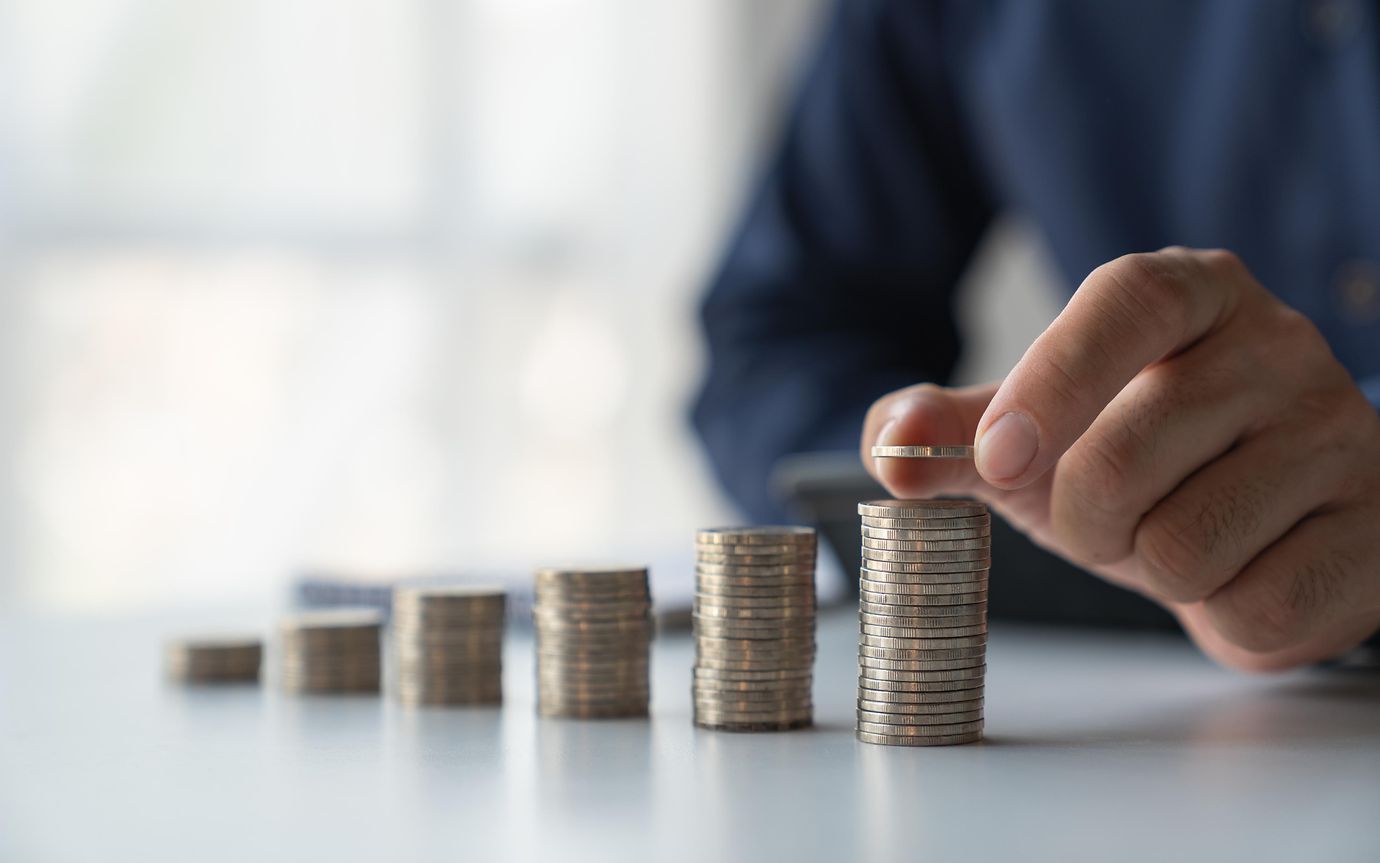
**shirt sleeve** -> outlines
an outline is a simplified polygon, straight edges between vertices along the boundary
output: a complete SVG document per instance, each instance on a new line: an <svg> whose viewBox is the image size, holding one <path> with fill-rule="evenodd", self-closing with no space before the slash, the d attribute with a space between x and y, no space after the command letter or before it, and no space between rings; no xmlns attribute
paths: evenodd
<svg viewBox="0 0 1380 863"><path fill-rule="evenodd" d="M721 482L750 516L764 521L781 515L767 488L775 461L789 453L856 448L863 417L872 400L891 390L924 380L946 381L959 355L959 339L952 308L953 288L992 217L994 206L979 173L953 87L947 76L946 5L906 1L842 0L829 22L775 153L702 306L701 321L709 351L709 369L692 416Z"/></svg>

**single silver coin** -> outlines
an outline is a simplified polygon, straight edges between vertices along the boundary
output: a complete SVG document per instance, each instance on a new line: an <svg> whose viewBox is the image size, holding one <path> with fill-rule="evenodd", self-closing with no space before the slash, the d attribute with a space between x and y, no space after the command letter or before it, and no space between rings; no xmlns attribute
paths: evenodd
<svg viewBox="0 0 1380 863"><path fill-rule="evenodd" d="M788 525L782 526L767 526L731 528L711 528L699 530L696 535L696 542L702 544L709 543L736 544L780 544L794 542L815 542L817 535L814 528L801 526Z"/></svg>
<svg viewBox="0 0 1380 863"><path fill-rule="evenodd" d="M863 560L869 562L877 561L891 563L943 563L964 562L991 559L990 547L982 546L975 550L957 551L892 551L863 547L861 551Z"/></svg>
<svg viewBox="0 0 1380 863"><path fill-rule="evenodd" d="M900 593L917 591L912 585L936 585L940 584L969 585L968 591L979 589L987 583L991 572L989 568L952 573L904 573L876 571L864 568L859 571L860 583L875 592ZM963 593L964 588L954 588Z"/></svg>
<svg viewBox="0 0 1380 863"><path fill-rule="evenodd" d="M984 513L979 515L965 516L942 516L922 518L900 518L885 516L874 516L860 515L860 526L893 530L964 530L990 526L990 514Z"/></svg>
<svg viewBox="0 0 1380 863"><path fill-rule="evenodd" d="M857 695L860 700L909 705L923 705L938 704L943 705L985 699L985 688L980 685L966 689L924 690L899 690L860 686Z"/></svg>
<svg viewBox="0 0 1380 863"><path fill-rule="evenodd" d="M859 667L901 671L930 671L966 669L985 665L985 657L976 657L936 660L893 660L859 655Z"/></svg>
<svg viewBox="0 0 1380 863"><path fill-rule="evenodd" d="M898 715L949 715L959 712L982 710L985 702L982 695L972 699L961 701L918 703L897 702L858 698L857 709L878 713ZM865 689L864 693L871 692Z"/></svg>
<svg viewBox="0 0 1380 863"><path fill-rule="evenodd" d="M983 736L980 731L969 734L959 735L950 735L935 737L917 737L895 736L868 733L860 730L856 732L857 739L861 742L879 745L906 746L937 746L960 745L981 742Z"/></svg>
<svg viewBox="0 0 1380 863"><path fill-rule="evenodd" d="M871 455L875 458L908 458L923 459L927 458L948 459L970 459L974 457L974 447L970 445L920 445L888 446L874 445L871 449Z"/></svg>
<svg viewBox="0 0 1380 863"><path fill-rule="evenodd" d="M979 526L966 528L910 529L893 529L864 525L860 527L862 541L867 545L878 542L937 541L959 541L985 539L991 536L990 521Z"/></svg>
<svg viewBox="0 0 1380 863"><path fill-rule="evenodd" d="M874 734L882 734L892 736L957 736L980 732L983 727L983 721L974 721L940 725L913 725L909 726L891 725L861 721L857 722L857 730Z"/></svg>
<svg viewBox="0 0 1380 863"><path fill-rule="evenodd" d="M935 518L949 518L985 515L988 511L984 504L976 502L952 500L876 500L857 504L859 516L912 519Z"/></svg>
<svg viewBox="0 0 1380 863"><path fill-rule="evenodd" d="M858 669L860 679L894 682L942 682L981 679L985 676L986 663L979 665L962 668L929 671L917 670L892 670L863 666Z"/></svg>
<svg viewBox="0 0 1380 863"><path fill-rule="evenodd" d="M975 657L982 657L986 655L985 645L958 648L916 649L903 649L876 647L866 644L859 644L859 655L880 659L901 660L926 660L965 659Z"/></svg>
<svg viewBox="0 0 1380 863"><path fill-rule="evenodd" d="M967 625L958 621L977 617L979 623L985 619L989 604L984 600L976 603L957 605L933 604L888 605L868 609L860 604L859 618L861 622L877 625L902 626L909 627Z"/></svg>
<svg viewBox="0 0 1380 863"><path fill-rule="evenodd" d="M869 602L892 603L899 605L939 602L945 605L961 605L963 597L972 597L987 593L987 580L942 584L902 584L903 590L892 590L898 586L885 581L872 581L868 579L859 579L857 589L863 591L863 598Z"/></svg>
<svg viewBox="0 0 1380 863"><path fill-rule="evenodd" d="M987 645L987 633L984 632L962 637L944 636L925 638L908 637L904 638L875 636L864 633L859 636L859 645L880 648L911 650L925 650L976 647L981 647Z"/></svg>
<svg viewBox="0 0 1380 863"><path fill-rule="evenodd" d="M878 691L894 693L916 693L959 692L983 685L983 678L948 681L905 681L876 679L860 673L859 678L859 697L873 698L873 692ZM865 695L861 690L866 690Z"/></svg>
<svg viewBox="0 0 1380 863"><path fill-rule="evenodd" d="M929 563L925 562L900 562L866 559L862 560L861 573L866 577L884 581L889 579L883 577L889 574L927 574L946 573L987 572L991 566L990 559L984 560L940 562Z"/></svg>
<svg viewBox="0 0 1380 863"><path fill-rule="evenodd" d="M898 714L868 711L860 708L856 712L856 721L879 725L920 726L942 726L981 721L984 717L984 711L980 709L958 713L944 714Z"/></svg>
<svg viewBox="0 0 1380 863"><path fill-rule="evenodd" d="M991 546L990 537L980 537L968 539L942 540L886 540L870 538L865 536L862 539L862 548L868 553L880 551L903 552L939 552L989 550Z"/></svg>
<svg viewBox="0 0 1380 863"><path fill-rule="evenodd" d="M988 626L984 623L949 627L906 627L877 626L866 624L860 626L860 635L892 639L929 640L943 638L958 638L970 636L986 635Z"/></svg>

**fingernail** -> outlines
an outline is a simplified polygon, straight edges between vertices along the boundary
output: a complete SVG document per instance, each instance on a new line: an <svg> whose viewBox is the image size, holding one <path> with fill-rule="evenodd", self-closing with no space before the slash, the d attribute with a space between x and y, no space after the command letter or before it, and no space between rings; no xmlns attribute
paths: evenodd
<svg viewBox="0 0 1380 863"><path fill-rule="evenodd" d="M1038 447L1038 439L1034 423L1025 415L1018 412L1010 412L1001 416L977 441L976 466L980 474L987 479L1000 481L1014 479L1024 473L1035 457Z"/></svg>

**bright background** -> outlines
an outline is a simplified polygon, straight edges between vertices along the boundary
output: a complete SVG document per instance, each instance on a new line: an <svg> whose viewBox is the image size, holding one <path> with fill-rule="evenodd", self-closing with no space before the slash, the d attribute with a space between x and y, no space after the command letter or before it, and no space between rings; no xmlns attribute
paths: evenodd
<svg viewBox="0 0 1380 863"><path fill-rule="evenodd" d="M276 591L302 567L364 573L524 568L542 560L631 558L687 545L692 528L736 517L713 484L685 417L703 362L693 315L700 290L778 118L818 4L793 0L198 0L8 0L0 5L0 603L88 611L227 602ZM982 334L964 368L967 380L1001 374L1055 310L1038 288L1050 271L1025 226L1004 224L986 249L964 298L969 327Z"/></svg>

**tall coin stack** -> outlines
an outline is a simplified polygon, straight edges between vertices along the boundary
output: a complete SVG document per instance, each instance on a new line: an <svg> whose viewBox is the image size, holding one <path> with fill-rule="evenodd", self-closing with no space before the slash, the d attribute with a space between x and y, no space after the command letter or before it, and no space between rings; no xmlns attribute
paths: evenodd
<svg viewBox="0 0 1380 863"><path fill-rule="evenodd" d="M987 617L987 591L990 562L990 516L983 504L961 501L883 500L860 504L862 551L857 738L868 743L913 746L948 745L976 742L982 738Z"/></svg>
<svg viewBox="0 0 1380 863"><path fill-rule="evenodd" d="M281 653L280 658L280 676L283 687L289 691L320 693L376 692L380 689L381 667L380 642L383 619L380 613L371 609L336 609L301 613L284 618L280 626Z"/></svg>
<svg viewBox="0 0 1380 863"><path fill-rule="evenodd" d="M535 600L533 610L537 649L538 713L544 716L576 718L607 718L647 716L650 701L649 652L652 630L650 593L647 568L587 568L568 567L538 569L535 578Z"/></svg>
<svg viewBox="0 0 1380 863"><path fill-rule="evenodd" d="M392 606L392 641L397 673L397 696L404 704L499 704L502 700L502 645L505 617L506 593L498 588L463 586L432 587L402 586L394 590Z"/></svg>
<svg viewBox="0 0 1380 863"><path fill-rule="evenodd" d="M692 686L695 722L700 727L741 731L778 731L809 726L812 722L812 684L815 649L816 596L815 592L816 534L812 528L790 526L702 530L697 533L696 592L693 611L696 657Z"/></svg>
<svg viewBox="0 0 1380 863"><path fill-rule="evenodd" d="M165 667L169 678L185 683L212 683L257 682L260 674L262 643L258 637L202 637L182 639L170 642L165 647Z"/></svg>

